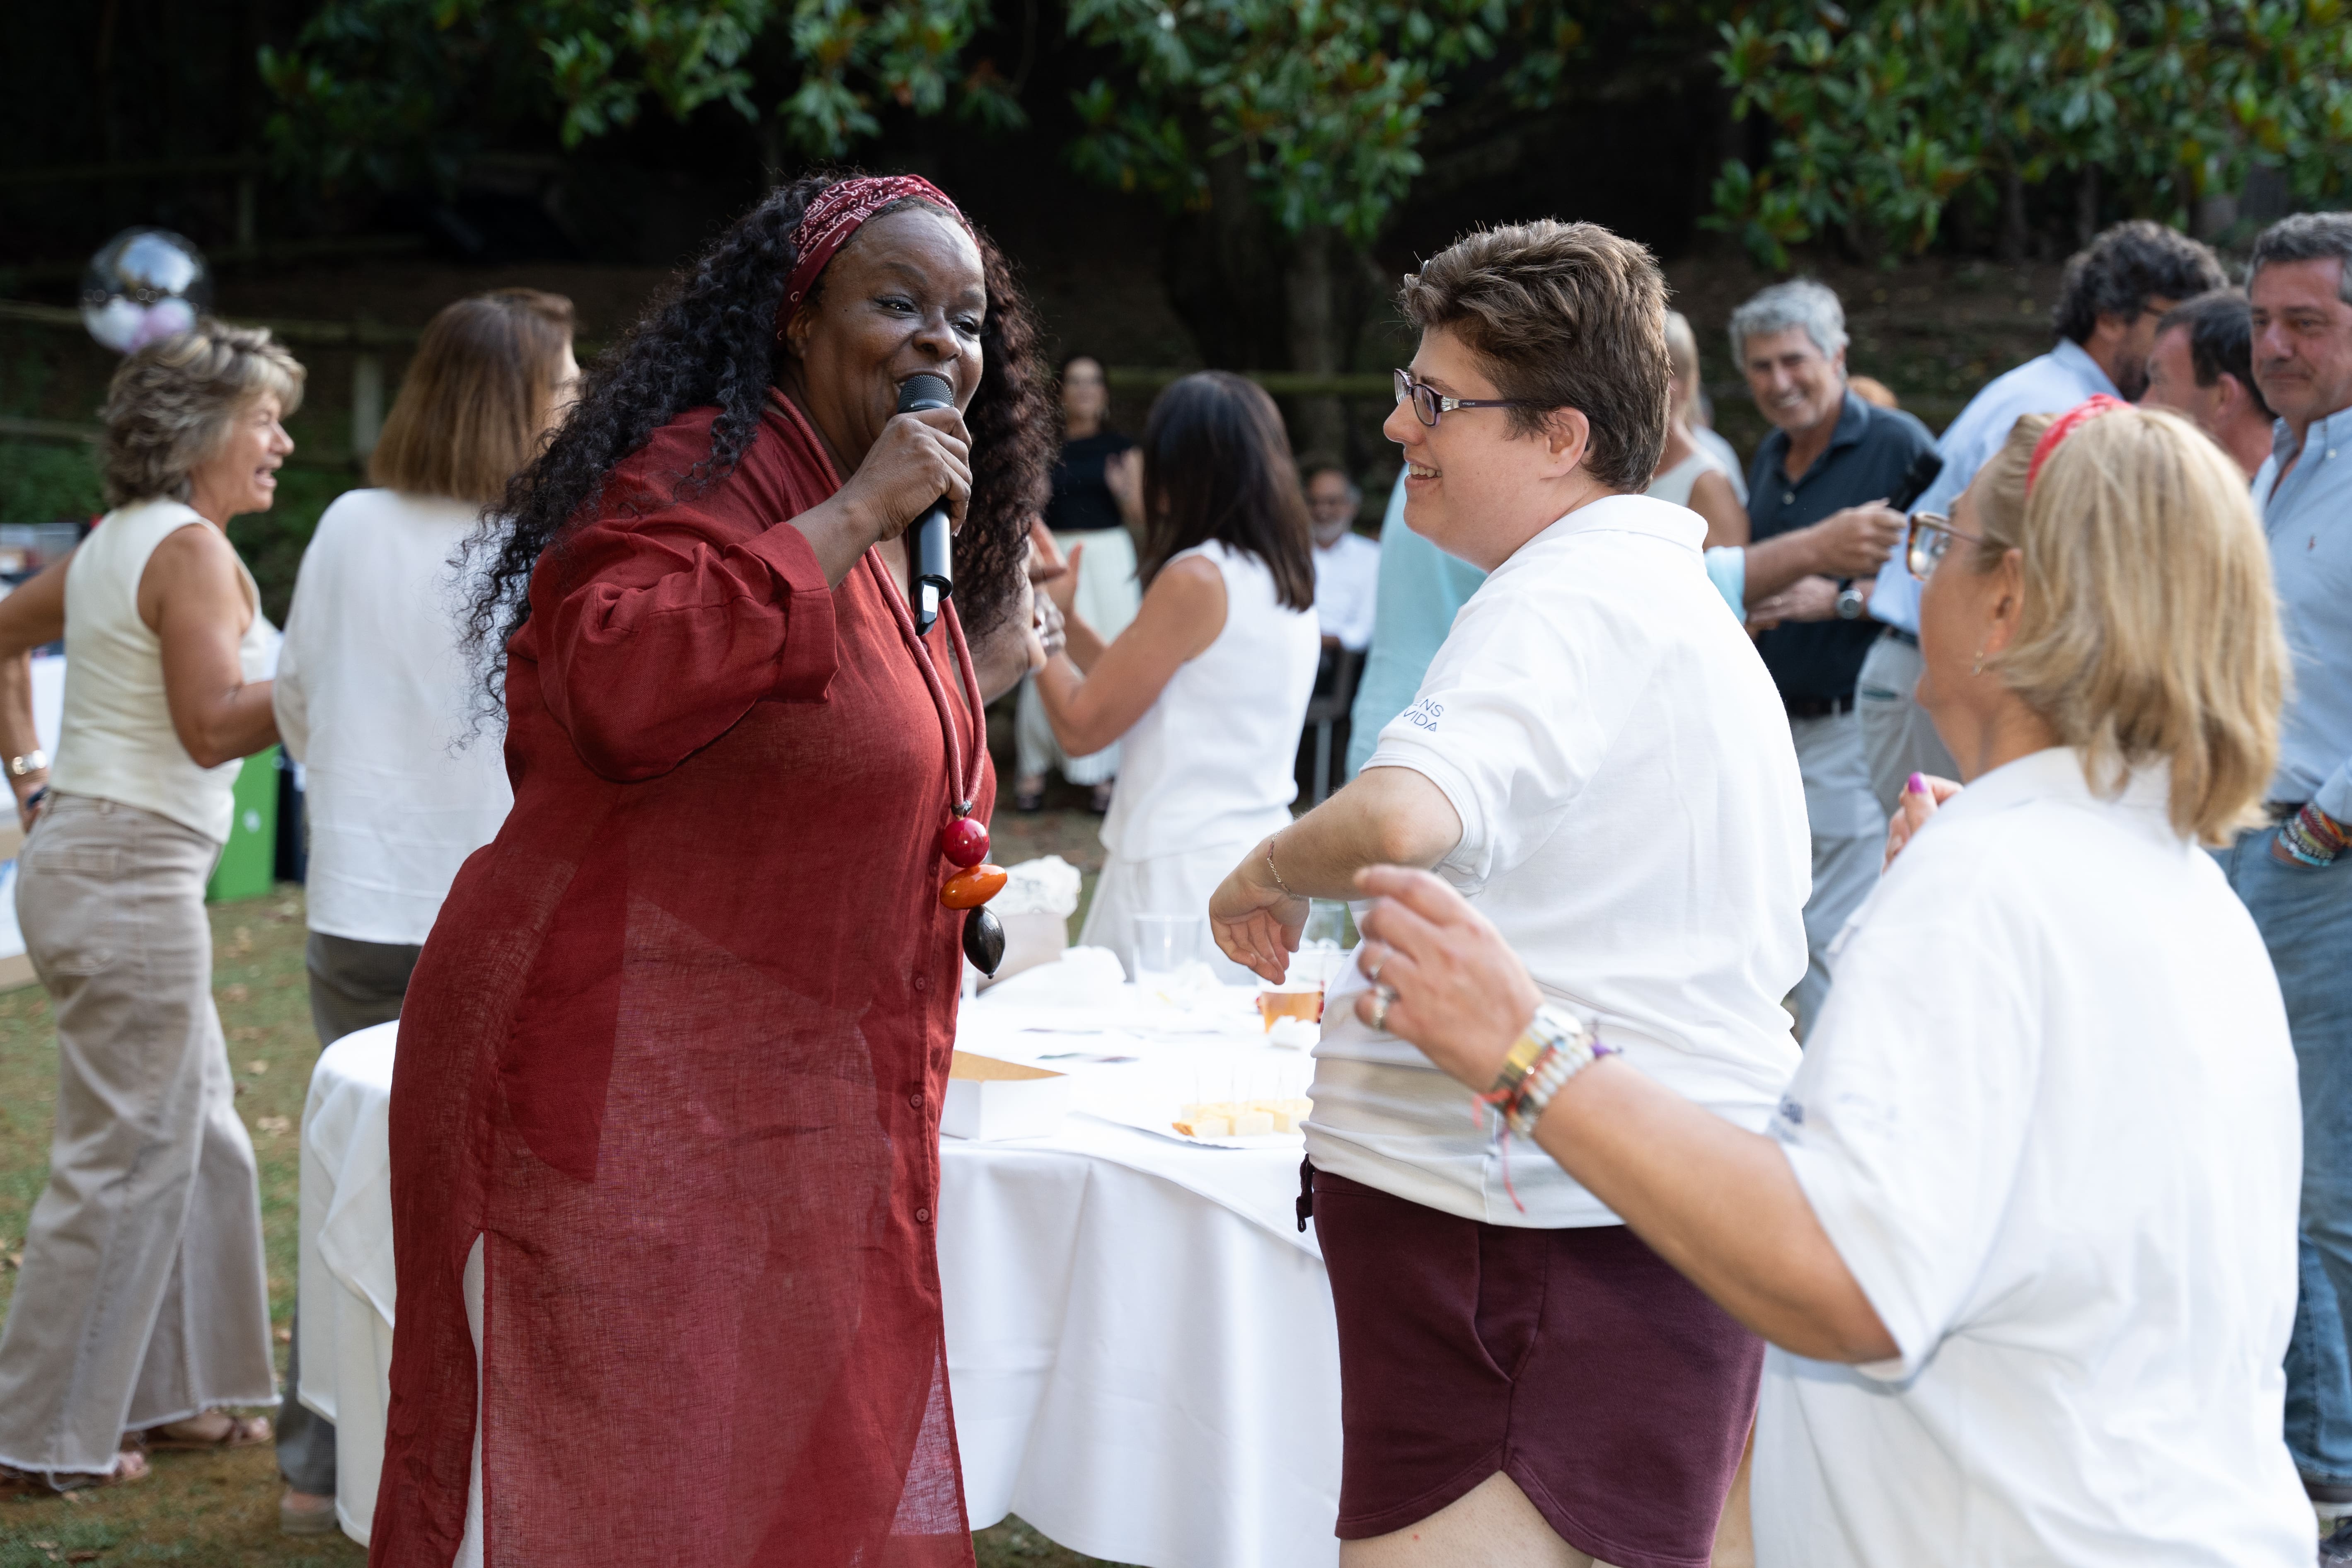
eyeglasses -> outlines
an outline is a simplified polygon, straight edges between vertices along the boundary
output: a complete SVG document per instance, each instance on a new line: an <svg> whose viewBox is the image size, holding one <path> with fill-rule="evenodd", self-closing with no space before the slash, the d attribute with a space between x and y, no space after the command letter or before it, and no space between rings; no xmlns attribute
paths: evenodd
<svg viewBox="0 0 2352 1568"><path fill-rule="evenodd" d="M1436 427L1442 414L1461 409L1532 406L1523 400L1499 399L1485 400L1459 398L1443 395L1429 385L1413 381L1409 372L1400 369L1394 372L1396 403L1401 405L1410 401L1420 422L1428 426Z"/></svg>
<svg viewBox="0 0 2352 1568"><path fill-rule="evenodd" d="M1945 514L1923 510L1912 514L1908 521L1906 555L1907 567L1914 577L1922 582L1927 581L1958 539L1982 545L1983 538L1957 530Z"/></svg>

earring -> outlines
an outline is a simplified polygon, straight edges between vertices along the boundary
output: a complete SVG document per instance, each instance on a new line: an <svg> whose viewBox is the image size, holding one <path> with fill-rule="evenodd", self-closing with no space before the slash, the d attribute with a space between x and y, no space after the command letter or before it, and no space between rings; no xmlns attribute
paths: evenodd
<svg viewBox="0 0 2352 1568"><path fill-rule="evenodd" d="M1985 655L1985 650L1981 646L1972 660L1971 675L1980 676L1983 672L1983 661Z"/></svg>

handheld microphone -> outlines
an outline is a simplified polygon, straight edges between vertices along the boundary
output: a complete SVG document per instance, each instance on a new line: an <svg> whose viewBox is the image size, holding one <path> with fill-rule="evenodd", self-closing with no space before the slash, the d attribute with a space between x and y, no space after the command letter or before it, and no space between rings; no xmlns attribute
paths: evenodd
<svg viewBox="0 0 2352 1568"><path fill-rule="evenodd" d="M952 595L951 535L948 500L944 495L908 527L909 601L918 635L927 634L940 614L940 606ZM953 406L951 384L942 376L918 373L900 384L896 412L903 414Z"/></svg>
<svg viewBox="0 0 2352 1568"><path fill-rule="evenodd" d="M1892 510L1906 513L1916 501L1938 478L1945 465L1944 460L1931 447L1915 458L1889 497L1887 503Z"/></svg>

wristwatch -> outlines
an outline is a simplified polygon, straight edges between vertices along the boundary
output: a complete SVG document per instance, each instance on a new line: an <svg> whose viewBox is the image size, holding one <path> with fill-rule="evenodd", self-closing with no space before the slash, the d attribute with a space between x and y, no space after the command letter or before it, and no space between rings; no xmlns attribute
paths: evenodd
<svg viewBox="0 0 2352 1568"><path fill-rule="evenodd" d="M1860 617L1866 607L1866 598L1859 588L1849 580L1841 586L1834 604L1835 613L1839 618L1851 621Z"/></svg>
<svg viewBox="0 0 2352 1568"><path fill-rule="evenodd" d="M44 751L37 748L28 753L9 758L6 765L11 778L22 778L35 773L44 771L49 766L49 760Z"/></svg>

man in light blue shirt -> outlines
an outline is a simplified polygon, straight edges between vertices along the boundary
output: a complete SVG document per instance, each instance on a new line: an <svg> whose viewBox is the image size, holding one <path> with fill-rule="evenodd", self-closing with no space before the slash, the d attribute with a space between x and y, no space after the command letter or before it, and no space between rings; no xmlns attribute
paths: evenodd
<svg viewBox="0 0 2352 1568"><path fill-rule="evenodd" d="M2218 856L2266 941L2299 1062L2304 1116L2303 1298L2287 1361L2287 1441L2314 1500L2329 1511L2352 1511L2352 1390L2345 1370L2352 1309L2352 851L2345 847L2352 830L2352 214L2301 214L2273 226L2255 242L2249 286L2253 379L2277 415L2271 456L2254 476L2253 497L2266 531L2293 672L2293 689L2282 718L2279 765L2268 794L2273 825L2248 832ZM2346 1517L2321 1549L2320 1563L2352 1563L2352 1517Z"/></svg>
<svg viewBox="0 0 2352 1568"><path fill-rule="evenodd" d="M1451 629L1456 613L1485 580L1486 573L1446 553L1412 531L1403 521L1404 475L1401 468L1383 518L1372 639L1351 710L1344 776L1352 779L1376 746L1381 731L1412 701L1429 666Z"/></svg>
<svg viewBox="0 0 2352 1568"><path fill-rule="evenodd" d="M2168 227L2143 219L2110 226L2067 263L2052 321L2059 340L2050 352L2011 370L1984 386L1944 432L1937 447L1946 464L1915 510L1944 513L2003 443L2018 417L2028 414L2062 412L2099 393L2135 402L2147 387L2147 366L2158 321L2174 305L2227 283L2226 274L2210 248ZM1899 548L1881 570L1867 608L1890 628L1871 649L1857 678L1856 700L1873 787L1884 810L1892 813L1906 776L1916 772L1957 779L1958 770L1913 696L1922 667L1918 647L1918 586Z"/></svg>

